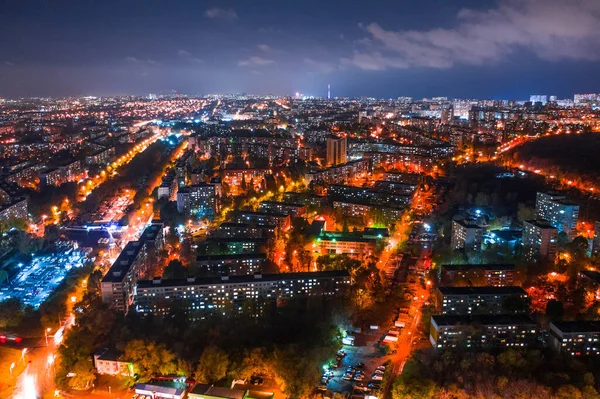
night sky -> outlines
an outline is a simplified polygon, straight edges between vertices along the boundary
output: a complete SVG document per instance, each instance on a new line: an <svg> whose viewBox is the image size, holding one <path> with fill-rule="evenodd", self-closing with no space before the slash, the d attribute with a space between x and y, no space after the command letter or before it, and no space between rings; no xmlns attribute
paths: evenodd
<svg viewBox="0 0 600 399"><path fill-rule="evenodd" d="M600 0L395 0L354 1L350 0L247 0L243 1L159 0L0 0L0 96L42 96L181 93L188 94L233 93L326 95L327 83L331 84L333 96L418 97L443 96L469 98L528 99L529 94L545 94L571 98L573 93L600 92Z"/></svg>

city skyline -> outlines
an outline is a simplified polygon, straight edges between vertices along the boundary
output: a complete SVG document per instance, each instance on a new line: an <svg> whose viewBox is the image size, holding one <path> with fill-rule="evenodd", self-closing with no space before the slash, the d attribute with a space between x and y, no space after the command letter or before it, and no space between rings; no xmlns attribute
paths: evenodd
<svg viewBox="0 0 600 399"><path fill-rule="evenodd" d="M6 15L0 34L14 39L0 44L0 97L143 94L150 93L165 94L242 93L288 95L298 92L308 95L325 97L330 83L332 96L394 98L399 96L501 99L525 99L535 92L566 98L575 93L600 91L600 79L593 73L598 64L597 50L600 46L600 5L588 0L566 1L459 1L452 4L431 0L416 5L405 2L381 2L377 5L305 2L299 5L268 3L260 7L235 1L220 3L182 1L165 7L162 1L141 2L133 1L126 4L64 1L58 4L29 7L4 0L0 3Z"/></svg>

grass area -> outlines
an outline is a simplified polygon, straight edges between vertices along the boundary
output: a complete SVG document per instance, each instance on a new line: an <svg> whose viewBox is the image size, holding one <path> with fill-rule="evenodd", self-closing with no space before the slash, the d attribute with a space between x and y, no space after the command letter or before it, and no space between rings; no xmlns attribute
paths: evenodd
<svg viewBox="0 0 600 399"><path fill-rule="evenodd" d="M110 386L112 392L118 392L127 390L132 383L132 379L127 377L121 376L99 375L96 381L95 386L95 391L101 391L108 392Z"/></svg>
<svg viewBox="0 0 600 399"><path fill-rule="evenodd" d="M9 348L8 347L0 346L0 398L9 398L13 393L17 378L24 370L26 366L20 359L21 357L21 350ZM13 362L15 363L11 379L10 367Z"/></svg>

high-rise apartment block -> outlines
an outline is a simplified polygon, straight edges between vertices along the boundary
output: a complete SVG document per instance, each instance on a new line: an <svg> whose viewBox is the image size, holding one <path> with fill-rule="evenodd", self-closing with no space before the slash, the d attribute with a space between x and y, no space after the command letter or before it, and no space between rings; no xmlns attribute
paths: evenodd
<svg viewBox="0 0 600 399"><path fill-rule="evenodd" d="M481 250L484 229L473 222L466 220L454 220L452 224L451 247L453 250L464 249L468 251L477 251Z"/></svg>
<svg viewBox="0 0 600 399"><path fill-rule="evenodd" d="M347 139L344 137L336 137L332 136L327 138L327 158L326 160L327 166L333 166L342 164L346 164L347 150Z"/></svg>
<svg viewBox="0 0 600 399"><path fill-rule="evenodd" d="M551 192L548 193L538 192L536 198L536 218L546 220L560 232L565 232L570 238L574 238L576 234L576 230L579 213L579 205L567 200L565 196L559 193Z"/></svg>
<svg viewBox="0 0 600 399"><path fill-rule="evenodd" d="M525 256L531 261L537 261L552 260L556 253L558 234L558 230L547 221L545 220L531 220L524 222L523 239L523 244L525 248Z"/></svg>

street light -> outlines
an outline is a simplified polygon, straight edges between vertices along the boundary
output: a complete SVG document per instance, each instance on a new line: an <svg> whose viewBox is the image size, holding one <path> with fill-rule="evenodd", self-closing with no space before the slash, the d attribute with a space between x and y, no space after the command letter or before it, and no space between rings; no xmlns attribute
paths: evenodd
<svg viewBox="0 0 600 399"><path fill-rule="evenodd" d="M48 333L49 333L51 329L49 326L47 329L46 327L45 334L45 338L46 346L48 346Z"/></svg>

